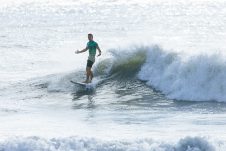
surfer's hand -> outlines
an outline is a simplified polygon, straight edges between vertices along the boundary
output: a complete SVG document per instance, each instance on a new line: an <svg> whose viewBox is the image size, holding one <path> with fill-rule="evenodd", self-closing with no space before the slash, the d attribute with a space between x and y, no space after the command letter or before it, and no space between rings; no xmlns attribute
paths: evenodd
<svg viewBox="0 0 226 151"><path fill-rule="evenodd" d="M79 50L75 51L76 54L80 53L79 52Z"/></svg>
<svg viewBox="0 0 226 151"><path fill-rule="evenodd" d="M97 56L97 57L101 56L101 54L100 52Z"/></svg>

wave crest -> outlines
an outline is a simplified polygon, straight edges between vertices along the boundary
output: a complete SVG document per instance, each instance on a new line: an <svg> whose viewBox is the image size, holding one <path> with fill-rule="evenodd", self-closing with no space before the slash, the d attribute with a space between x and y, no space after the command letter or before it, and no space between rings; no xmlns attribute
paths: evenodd
<svg viewBox="0 0 226 151"><path fill-rule="evenodd" d="M203 101L226 101L226 63L220 55L216 54L212 55L208 55L204 54L193 56L186 56L179 54L164 51L159 47L156 46L149 48L148 55L147 59L145 63L142 67L138 75L141 80L147 81L147 84L152 86L166 94L169 98L174 99L180 100Z"/></svg>
<svg viewBox="0 0 226 151"><path fill-rule="evenodd" d="M132 141L104 141L93 138L70 137L62 138L55 138L49 139L41 138L36 136L34 137L29 137L25 138L21 137L12 138L3 142L0 142L0 150L9 151L28 151L32 150L53 151L65 151L72 150L81 151L85 150L90 151L97 151L95 150L102 151L129 151L133 150L140 151L214 151L216 150L215 146L217 146L224 150L225 144L218 145L218 142L214 145L204 138L198 137L188 137L180 139L177 143L169 142L163 142L165 141L160 142L149 139L145 139Z"/></svg>
<svg viewBox="0 0 226 151"><path fill-rule="evenodd" d="M136 47L125 49L121 49L117 50L113 49L110 51L111 57L106 58L98 63L95 67L94 71L96 75L119 75L118 79L123 77L127 78L132 77L137 77L141 80L146 82L146 84L160 91L165 94L168 98L173 99L179 100L202 101L213 101L226 102L226 62L220 54L215 54L209 55L205 54L193 55L185 55L181 53L177 53L172 51L167 51L161 48L157 45L154 46L140 47Z"/></svg>

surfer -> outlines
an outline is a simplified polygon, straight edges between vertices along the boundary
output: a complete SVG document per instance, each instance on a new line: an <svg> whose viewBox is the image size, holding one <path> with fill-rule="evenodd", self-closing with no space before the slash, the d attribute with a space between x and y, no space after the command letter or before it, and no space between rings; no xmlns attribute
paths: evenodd
<svg viewBox="0 0 226 151"><path fill-rule="evenodd" d="M95 61L96 49L98 49L99 53L97 56L100 56L101 55L101 51L98 45L98 43L93 40L93 34L89 33L91 34L88 34L88 40L89 40L85 49L79 51L78 49L75 53L77 54L85 52L88 50L89 50L89 54L87 62L86 71L86 81L85 79L84 83L91 83L93 78L93 73L91 69Z"/></svg>

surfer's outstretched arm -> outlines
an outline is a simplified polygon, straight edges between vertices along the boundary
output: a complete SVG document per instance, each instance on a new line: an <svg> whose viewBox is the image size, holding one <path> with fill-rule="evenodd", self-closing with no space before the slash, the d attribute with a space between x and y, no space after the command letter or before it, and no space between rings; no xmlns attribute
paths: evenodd
<svg viewBox="0 0 226 151"><path fill-rule="evenodd" d="M75 51L76 54L81 53L82 53L88 50L87 46L86 48L80 51L79 50Z"/></svg>
<svg viewBox="0 0 226 151"><path fill-rule="evenodd" d="M97 48L99 52L100 53L96 56L100 56L101 54L101 50L97 44Z"/></svg>

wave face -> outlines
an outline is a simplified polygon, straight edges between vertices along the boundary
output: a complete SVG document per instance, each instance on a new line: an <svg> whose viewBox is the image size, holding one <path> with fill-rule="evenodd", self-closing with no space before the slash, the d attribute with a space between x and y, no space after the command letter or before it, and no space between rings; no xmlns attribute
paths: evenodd
<svg viewBox="0 0 226 151"><path fill-rule="evenodd" d="M148 49L147 54L147 59L145 63L142 67L138 75L139 79L147 81L147 84L162 92L167 96L172 99L182 100L199 101L217 101L226 102L226 63L223 59L220 54L208 55L182 56L176 53L168 52L164 50L157 46L153 46Z"/></svg>
<svg viewBox="0 0 226 151"><path fill-rule="evenodd" d="M135 76L139 71L141 67L144 63L146 59L146 55L147 49L146 47L139 47L133 46L135 47L131 47L128 49L113 49L109 50L110 57L104 59L97 63L98 64L94 67L94 71L96 75L103 75L116 76L122 78L128 78Z"/></svg>
<svg viewBox="0 0 226 151"><path fill-rule="evenodd" d="M134 47L130 49L114 50L110 50L111 57L98 62L94 70L96 75L120 75L120 77L126 77L137 76L141 81L146 81L146 84L161 92L171 99L193 101L211 101L226 102L226 63L221 54L213 54L209 55L205 54L188 55L171 51L167 51L163 49L156 45L153 46L141 47Z"/></svg>
<svg viewBox="0 0 226 151"><path fill-rule="evenodd" d="M46 139L38 137L34 137L22 138L17 137L9 140L5 140L5 141L0 143L0 150L7 151L29 151L33 150L52 151L67 151L71 150L82 151L86 150L87 151L132 151L130 150L138 151L214 151L220 147L222 150L226 145L222 143L216 148L218 143L217 142L216 147L212 146L214 145L204 138L198 137L186 137L181 139L176 143L160 142L148 139L143 140L129 141L103 141L92 138L69 137L65 138L58 138Z"/></svg>

